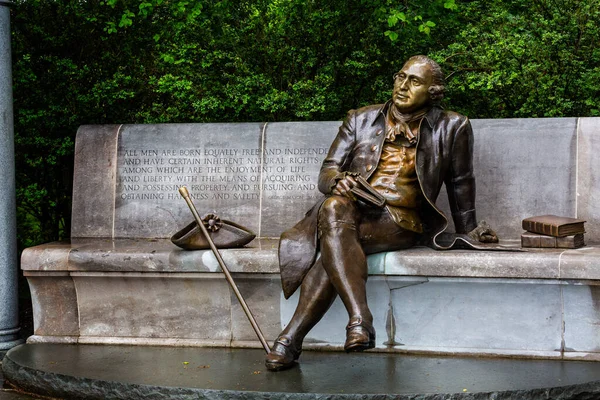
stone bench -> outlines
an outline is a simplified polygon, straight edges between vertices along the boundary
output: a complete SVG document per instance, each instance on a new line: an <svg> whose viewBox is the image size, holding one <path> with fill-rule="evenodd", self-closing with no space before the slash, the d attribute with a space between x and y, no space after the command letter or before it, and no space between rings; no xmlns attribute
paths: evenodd
<svg viewBox="0 0 600 400"><path fill-rule="evenodd" d="M77 133L71 241L31 247L23 252L21 265L30 285L34 307L35 333L28 342L97 343L155 345L261 347L210 251L183 251L171 244L168 238L193 219L176 188L187 185L201 214L214 211L255 231L259 237L244 248L222 250L222 254L267 338L272 341L291 317L298 295L284 301L278 276L277 239L281 232L298 221L319 195L316 184L319 168L340 122L293 122L287 123L123 125L81 127ZM523 252L436 251L426 248L369 255L369 300L378 334L376 351L493 355L550 358L600 359L600 245L600 196L600 118L591 118L473 120L478 219L487 219L507 245L517 246L523 217L553 213L587 219L587 247L575 250L534 250ZM306 339L305 348L342 349L347 315L338 298L332 309ZM444 193L438 202L442 209L448 209Z"/></svg>

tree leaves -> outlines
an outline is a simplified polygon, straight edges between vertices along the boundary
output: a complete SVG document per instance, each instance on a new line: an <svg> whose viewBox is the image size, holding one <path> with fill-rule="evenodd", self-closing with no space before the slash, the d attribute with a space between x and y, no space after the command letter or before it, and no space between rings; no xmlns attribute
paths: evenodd
<svg viewBox="0 0 600 400"><path fill-rule="evenodd" d="M425 2L414 4L405 3L398 8L393 8L389 10L389 15L387 19L388 28L393 28L399 26L396 30L387 30L383 33L393 42L397 41L399 37L409 35L413 37L415 33L414 28L418 32L429 36L433 28L438 25L432 19L439 19L454 18L448 14L448 10L453 11L458 10L458 6L455 4L455 0L437 0L430 2Z"/></svg>
<svg viewBox="0 0 600 400"><path fill-rule="evenodd" d="M475 118L489 118L581 116L592 115L597 107L593 104L600 94L599 77L600 53L597 49L600 38L600 28L587 22L600 20L600 3L580 0L565 0L562 5L548 1L507 0L501 3L497 2L473 1L465 5L465 13L460 16L462 28L452 44L433 53L450 76L448 99L459 110Z"/></svg>
<svg viewBox="0 0 600 400"><path fill-rule="evenodd" d="M448 77L448 90L444 106L475 118L565 116L599 116L600 80L600 3L596 1L562 0L558 3L549 0L461 1L396 2L391 0L332 0L325 2L298 0L212 0L204 1L162 0L46 1L16 0L17 6L12 8L15 115L15 142L17 162L20 246L69 237L74 132L82 124L181 122L211 122L337 120L344 117L348 109L386 101L391 95L393 75L408 57L426 53L438 60Z"/></svg>

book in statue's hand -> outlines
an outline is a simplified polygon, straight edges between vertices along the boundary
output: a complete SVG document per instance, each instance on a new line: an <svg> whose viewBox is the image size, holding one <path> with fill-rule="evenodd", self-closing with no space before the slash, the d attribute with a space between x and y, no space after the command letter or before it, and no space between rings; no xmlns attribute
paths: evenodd
<svg viewBox="0 0 600 400"><path fill-rule="evenodd" d="M378 207L384 207L386 199L378 192L368 183L366 179L359 175L353 177L358 184L352 188L351 191L356 197L365 202Z"/></svg>
<svg viewBox="0 0 600 400"><path fill-rule="evenodd" d="M579 234L562 237L556 237L547 235L543 235L529 232L526 232L521 235L521 246L525 248L559 248L576 249L585 246L584 238L584 234Z"/></svg>
<svg viewBox="0 0 600 400"><path fill-rule="evenodd" d="M535 233L557 237L562 237L585 233L584 224L586 221L574 218L556 216L554 215L544 215L527 218L522 221L522 228L527 231Z"/></svg>

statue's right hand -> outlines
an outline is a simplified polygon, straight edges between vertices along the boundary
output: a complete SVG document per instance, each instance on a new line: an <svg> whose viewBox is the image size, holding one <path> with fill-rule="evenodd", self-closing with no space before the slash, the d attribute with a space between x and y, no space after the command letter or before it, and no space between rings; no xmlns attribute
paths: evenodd
<svg viewBox="0 0 600 400"><path fill-rule="evenodd" d="M337 182L336 186L332 189L332 194L337 195L344 196L355 200L355 197L351 191L352 188L358 184L353 177L348 175Z"/></svg>

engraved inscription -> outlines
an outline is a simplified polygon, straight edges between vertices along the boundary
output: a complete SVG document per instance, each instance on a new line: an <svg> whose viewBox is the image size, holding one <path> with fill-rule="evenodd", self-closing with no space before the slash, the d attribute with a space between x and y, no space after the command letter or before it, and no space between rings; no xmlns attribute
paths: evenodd
<svg viewBox="0 0 600 400"><path fill-rule="evenodd" d="M121 201L152 202L171 201L179 199L178 188L185 184L196 201L212 203L233 200L241 201L258 199L262 190L268 199L312 199L317 197L317 176L321 163L327 152L326 148L286 148L266 149L262 155L258 148L228 148L206 147L204 148L182 149L172 148L168 149L142 148L125 149L119 152L118 184L117 195Z"/></svg>

